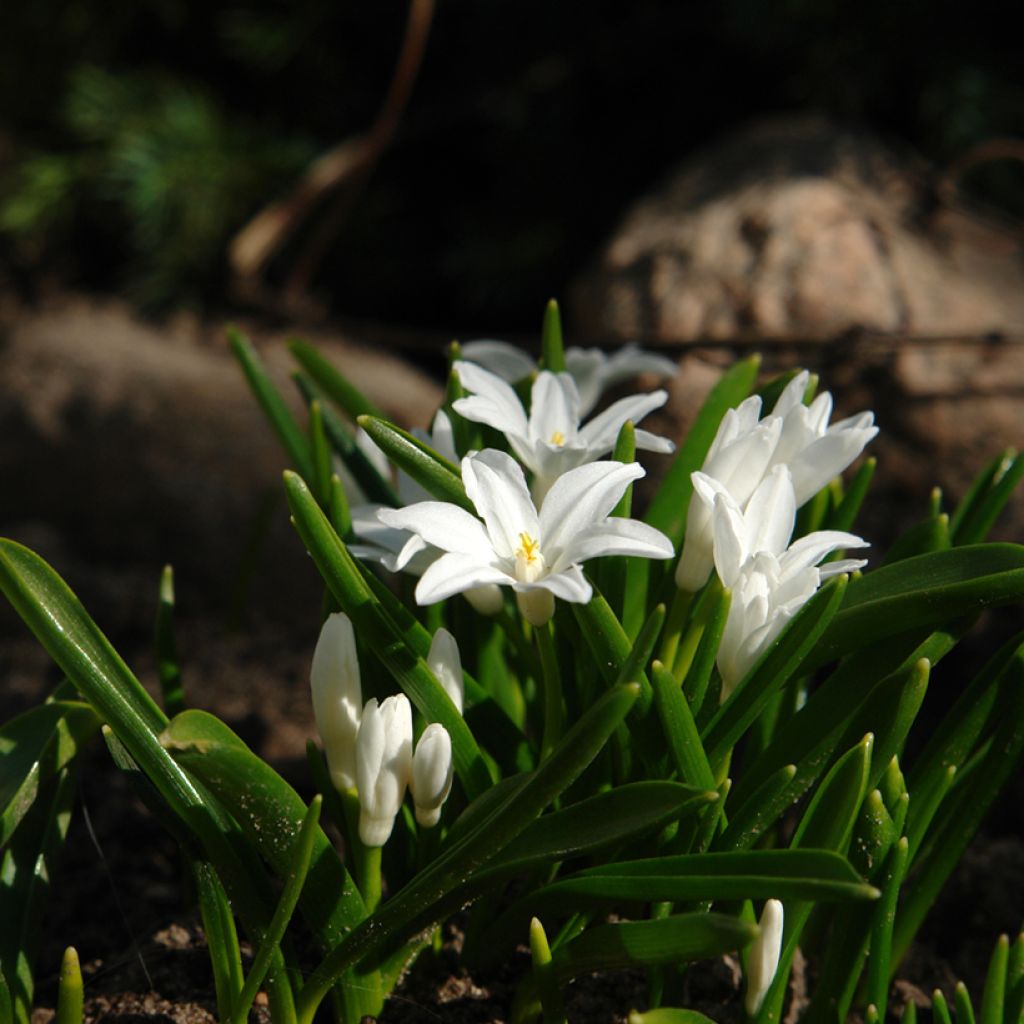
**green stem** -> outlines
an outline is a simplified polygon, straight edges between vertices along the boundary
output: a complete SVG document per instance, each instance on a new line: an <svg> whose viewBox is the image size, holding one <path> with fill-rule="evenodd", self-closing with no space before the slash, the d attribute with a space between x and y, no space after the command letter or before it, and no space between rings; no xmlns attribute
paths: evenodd
<svg viewBox="0 0 1024 1024"><path fill-rule="evenodd" d="M368 915L372 914L380 904L382 891L381 886L381 861L382 847L370 847L360 843L358 850L357 858L361 863L361 874L363 878L362 894Z"/></svg>
<svg viewBox="0 0 1024 1024"><path fill-rule="evenodd" d="M665 625L659 659L666 666L674 666L683 626L686 621L693 598L693 592L676 588Z"/></svg>
<svg viewBox="0 0 1024 1024"><path fill-rule="evenodd" d="M541 761L545 761L561 736L564 723L564 717L561 680L551 623L535 628L538 651L540 656L543 691L543 729L540 756Z"/></svg>

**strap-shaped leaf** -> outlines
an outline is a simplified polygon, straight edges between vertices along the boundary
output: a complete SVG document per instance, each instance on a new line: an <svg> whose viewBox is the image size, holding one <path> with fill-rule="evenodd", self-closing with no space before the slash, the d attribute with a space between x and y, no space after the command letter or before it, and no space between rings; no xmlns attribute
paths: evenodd
<svg viewBox="0 0 1024 1024"><path fill-rule="evenodd" d="M868 492L876 468L877 460L869 456L861 465L854 475L837 506L831 511L826 520L825 529L844 531L852 530L861 506Z"/></svg>
<svg viewBox="0 0 1024 1024"><path fill-rule="evenodd" d="M54 701L37 706L6 723L0 731L0 849L4 846L33 803L41 786L66 766L99 729L100 721L89 705L77 702Z"/></svg>
<svg viewBox="0 0 1024 1024"><path fill-rule="evenodd" d="M294 358L331 400L353 420L357 420L360 415L383 416L381 410L345 377L339 369L311 344L301 339L295 339L289 342L289 348Z"/></svg>
<svg viewBox="0 0 1024 1024"><path fill-rule="evenodd" d="M954 544L960 545L977 543L983 540L1015 489L1024 473L1024 456L1007 450L995 458L978 478L954 513L951 523L951 530Z"/></svg>
<svg viewBox="0 0 1024 1024"><path fill-rule="evenodd" d="M474 738L464 720L421 656L409 646L402 633L368 585L344 543L335 532L302 479L291 473L285 473L285 487L295 526L322 576L342 609L350 616L358 633L375 652L428 722L440 722L451 736L455 767L469 796L477 795L492 784L490 774Z"/></svg>
<svg viewBox="0 0 1024 1024"><path fill-rule="evenodd" d="M877 569L851 581L841 608L809 660L807 668L818 666L882 638L918 627L934 628L986 608L1024 599L1024 546L1001 543L991 543L966 546L920 555Z"/></svg>
<svg viewBox="0 0 1024 1024"><path fill-rule="evenodd" d="M231 348L239 362L253 393L282 444L295 469L306 478L313 479L313 466L307 437L293 416L287 404L269 377L263 364L248 338L235 328L229 328L228 337Z"/></svg>
<svg viewBox="0 0 1024 1024"><path fill-rule="evenodd" d="M698 730L688 703L676 678L660 662L655 661L652 666L652 682L655 704L675 766L679 778L704 789L715 789L715 781L702 744Z"/></svg>
<svg viewBox="0 0 1024 1024"><path fill-rule="evenodd" d="M542 326L541 369L557 373L566 371L562 325L558 303L555 299L550 299L545 308Z"/></svg>
<svg viewBox="0 0 1024 1024"><path fill-rule="evenodd" d="M4 907L0 932L0 971L8 991L14 1024L30 1024L34 991L33 966L40 936L43 915L68 829L76 786L73 763L51 779L0 856L0 907Z"/></svg>
<svg viewBox="0 0 1024 1024"><path fill-rule="evenodd" d="M360 416L358 423L391 460L438 500L450 502L476 515L476 508L466 494L459 468L429 446L409 433L383 419L371 416Z"/></svg>
<svg viewBox="0 0 1024 1024"><path fill-rule="evenodd" d="M677 915L661 919L601 925L591 928L556 950L552 962L553 970L562 982L595 971L673 964L714 957L745 947L757 937L758 929L755 924L719 914L698 914Z"/></svg>

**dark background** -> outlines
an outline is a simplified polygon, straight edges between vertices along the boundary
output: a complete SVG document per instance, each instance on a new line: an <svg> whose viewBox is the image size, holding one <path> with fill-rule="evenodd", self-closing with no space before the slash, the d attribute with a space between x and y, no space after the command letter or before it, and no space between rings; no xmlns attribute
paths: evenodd
<svg viewBox="0 0 1024 1024"><path fill-rule="evenodd" d="M1019 37L1009 26L1007 5L833 0L590 3L531 0L439 0L421 69L397 132L319 262L308 291L323 308L367 319L472 333L534 330L544 299L561 293L613 227L625 206L705 142L762 113L813 111L870 129L921 152L941 168L978 143L1024 130ZM206 3L189 0L10 0L0 6L0 264L17 287L30 293L42 279L127 295L154 312L183 304L208 309L228 304L226 244L252 214L291 188L313 158L371 126L391 79L409 8L396 0ZM965 185L1010 213L1024 213L1024 174L1019 163L999 160L971 173ZM301 230L267 268L271 287L285 283L309 239Z"/></svg>

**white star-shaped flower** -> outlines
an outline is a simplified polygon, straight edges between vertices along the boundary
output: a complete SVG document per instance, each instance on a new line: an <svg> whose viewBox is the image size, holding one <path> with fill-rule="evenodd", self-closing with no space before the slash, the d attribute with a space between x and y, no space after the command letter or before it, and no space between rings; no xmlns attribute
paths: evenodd
<svg viewBox="0 0 1024 1024"><path fill-rule="evenodd" d="M379 516L384 525L413 532L429 544L446 552L425 571L416 589L416 601L423 606L488 583L513 587L522 615L535 626L545 624L553 613L555 597L582 604L590 600L593 591L579 564L593 557L613 554L667 559L673 552L671 542L662 533L638 521L609 515L630 483L645 474L637 463L595 462L571 470L555 480L539 513L531 499L521 467L509 455L491 448L462 459L462 476L465 489L480 518L453 504L435 501L421 502L399 510L380 510Z"/></svg>
<svg viewBox="0 0 1024 1024"><path fill-rule="evenodd" d="M623 398L585 424L580 424L581 404L577 386L569 374L542 371L533 382L529 417L512 387L496 375L471 363L459 361L453 364L463 386L472 394L453 403L454 410L467 419L489 425L505 434L514 453L534 475L533 497L539 505L557 478L571 469L597 460L613 451L621 426L628 421L637 422L667 400L667 392L661 390L648 394ZM639 449L667 453L674 450L673 442L642 430L636 430L636 444Z"/></svg>
<svg viewBox="0 0 1024 1024"><path fill-rule="evenodd" d="M580 414L586 416L597 404L604 391L615 384L643 373L651 373L659 376L670 377L676 373L676 365L671 359L644 351L635 344L627 344L611 353L595 348L568 347L565 351L566 370L576 383L580 398ZM536 361L519 347L497 340L485 339L465 343L460 347L464 358L485 368L507 382L514 383L536 373L538 369Z"/></svg>
<svg viewBox="0 0 1024 1024"><path fill-rule="evenodd" d="M820 395L807 407L802 401L810 376L804 370L787 385L770 414L761 420L761 398L753 396L725 414L702 467L703 474L715 481L743 508L766 476L775 466L786 465L790 471L797 509L854 461L877 432L871 411L828 425L833 401L828 391ZM684 545L676 571L676 583L681 589L695 591L705 583L713 565L711 507L705 502L692 500L689 507Z"/></svg>
<svg viewBox="0 0 1024 1024"><path fill-rule="evenodd" d="M731 591L730 609L716 659L722 679L721 700L725 700L771 642L828 577L864 567L866 561L849 559L817 565L824 557L839 549L867 547L867 543L856 535L840 531L817 531L788 544L795 520L796 500L788 467L779 464L753 493L745 511L719 483L699 473L694 473L695 499L712 508L714 565L723 585Z"/></svg>

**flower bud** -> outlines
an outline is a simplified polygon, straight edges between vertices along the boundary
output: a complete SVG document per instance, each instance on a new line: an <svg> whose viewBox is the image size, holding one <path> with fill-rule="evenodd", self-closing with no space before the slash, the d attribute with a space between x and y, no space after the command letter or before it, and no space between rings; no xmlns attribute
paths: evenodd
<svg viewBox="0 0 1024 1024"><path fill-rule="evenodd" d="M332 782L341 792L355 787L356 741L362 703L360 673L351 620L342 613L333 613L323 624L313 657L311 669L312 700L316 723L323 743Z"/></svg>
<svg viewBox="0 0 1024 1024"><path fill-rule="evenodd" d="M779 900L769 899L765 904L759 923L760 933L750 948L747 961L747 986L745 1000L745 1009L749 1017L756 1016L773 981L779 962L783 930L783 905Z"/></svg>
<svg viewBox="0 0 1024 1024"><path fill-rule="evenodd" d="M453 767L451 739L446 729L438 723L432 723L426 727L416 748L412 763L410 789L414 800L416 820L423 827L433 827L439 822L442 805L449 795L453 779Z"/></svg>
<svg viewBox="0 0 1024 1024"><path fill-rule="evenodd" d="M396 816L399 812L411 772L412 750L412 725L411 706L403 693L386 699L379 706L375 698L368 701L364 708L356 740L356 779L360 806L359 835L365 846L381 847L390 836Z"/></svg>
<svg viewBox="0 0 1024 1024"><path fill-rule="evenodd" d="M428 666L462 715L464 703L464 685L459 648L453 635L444 628L439 628L435 633L426 659Z"/></svg>

